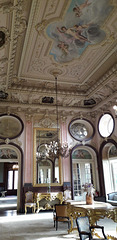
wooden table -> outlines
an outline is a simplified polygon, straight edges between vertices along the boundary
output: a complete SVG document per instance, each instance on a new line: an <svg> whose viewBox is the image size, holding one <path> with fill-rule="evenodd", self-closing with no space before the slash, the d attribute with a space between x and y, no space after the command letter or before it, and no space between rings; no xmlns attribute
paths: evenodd
<svg viewBox="0 0 117 240"><path fill-rule="evenodd" d="M71 201L67 201L68 209L68 215L71 221L71 227L69 231L68 229L68 233L73 232L71 231L76 230L73 225L73 221L79 216L88 216L89 218L90 224L92 225L96 224L96 222L100 219L104 219L105 217L110 218L115 222L117 222L117 207L111 205L111 204L103 202L98 202L94 201L92 205L86 205L86 202L79 202ZM117 238L112 237L111 239L117 239Z"/></svg>

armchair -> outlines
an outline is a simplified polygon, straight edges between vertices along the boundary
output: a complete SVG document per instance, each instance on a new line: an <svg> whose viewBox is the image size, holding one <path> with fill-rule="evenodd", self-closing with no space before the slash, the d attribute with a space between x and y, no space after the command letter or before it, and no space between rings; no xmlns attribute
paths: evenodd
<svg viewBox="0 0 117 240"><path fill-rule="evenodd" d="M91 230L97 228L97 229L101 229L103 237L104 238L99 238L102 239L107 239L107 238L104 232L104 227L102 226L97 225L93 226L90 226L88 217L86 216L84 217L77 217L76 220L76 224L78 229L80 240L84 240L87 239L91 240L95 239L93 238Z"/></svg>

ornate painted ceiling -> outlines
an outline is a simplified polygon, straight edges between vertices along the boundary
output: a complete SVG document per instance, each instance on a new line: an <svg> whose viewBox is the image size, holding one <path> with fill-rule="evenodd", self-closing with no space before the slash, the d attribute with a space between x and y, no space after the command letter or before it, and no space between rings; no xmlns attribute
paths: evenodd
<svg viewBox="0 0 117 240"><path fill-rule="evenodd" d="M105 110L115 102L117 98L117 0L13 0L0 0L0 104L1 112L5 109L11 109L15 111L21 111L34 113L43 111L52 113L56 103L55 86L55 76L57 76L58 98L59 111L63 114L78 112L88 112L95 113L101 110ZM3 96L4 91L9 96Z"/></svg>

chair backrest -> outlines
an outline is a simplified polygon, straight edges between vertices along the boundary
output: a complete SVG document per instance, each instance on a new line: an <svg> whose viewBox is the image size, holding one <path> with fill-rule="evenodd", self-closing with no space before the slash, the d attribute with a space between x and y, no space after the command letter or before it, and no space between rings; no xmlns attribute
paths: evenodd
<svg viewBox="0 0 117 240"><path fill-rule="evenodd" d="M78 230L80 238L80 240L85 240L85 239L90 237L88 235L84 235L80 233L83 231L88 232L88 233L92 231L90 231L90 226L88 217L86 216L84 217L77 217L76 219L76 223Z"/></svg>
<svg viewBox="0 0 117 240"><path fill-rule="evenodd" d="M29 191L25 193L25 203L33 203L33 199L34 201L33 196L33 192L31 191Z"/></svg>
<svg viewBox="0 0 117 240"><path fill-rule="evenodd" d="M67 208L67 204L56 204L55 207L56 216L59 217L68 217Z"/></svg>
<svg viewBox="0 0 117 240"><path fill-rule="evenodd" d="M64 198L65 202L66 200L70 200L71 198L71 191L68 189L67 188L64 192Z"/></svg>

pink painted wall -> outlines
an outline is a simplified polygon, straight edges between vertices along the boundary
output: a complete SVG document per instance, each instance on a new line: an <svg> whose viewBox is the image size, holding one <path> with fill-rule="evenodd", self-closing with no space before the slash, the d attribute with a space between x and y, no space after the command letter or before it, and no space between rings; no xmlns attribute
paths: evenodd
<svg viewBox="0 0 117 240"><path fill-rule="evenodd" d="M25 150L25 154L24 158L25 156L24 163L25 163L24 166L24 183L32 183L33 166L33 161L32 157L33 153L33 136L32 132L33 128L32 122L27 121L26 124L26 143Z"/></svg>
<svg viewBox="0 0 117 240"><path fill-rule="evenodd" d="M67 182L71 181L70 166L70 156L66 157L68 158L62 158L62 170L63 178L63 182ZM67 126L66 122L62 122L61 125L61 131L62 129L61 134L61 143L67 142L67 133L68 129L67 131Z"/></svg>

